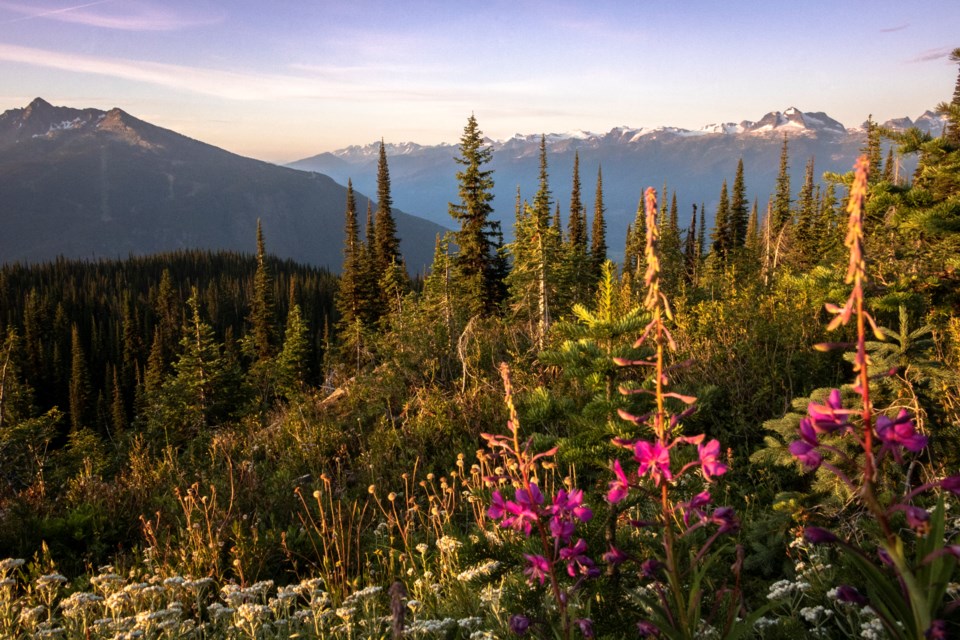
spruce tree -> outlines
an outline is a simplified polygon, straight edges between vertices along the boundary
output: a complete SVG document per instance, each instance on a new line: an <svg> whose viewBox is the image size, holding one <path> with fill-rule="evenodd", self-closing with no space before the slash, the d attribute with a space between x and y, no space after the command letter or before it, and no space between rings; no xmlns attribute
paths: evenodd
<svg viewBox="0 0 960 640"><path fill-rule="evenodd" d="M471 114L460 140L460 156L454 159L461 168L457 173L459 203L449 203L448 209L451 216L460 226L454 235L458 250L453 262L456 283L460 293L460 298L471 316L493 313L500 302L501 285L498 281L503 266L497 254L494 238L498 230L491 221L493 193L493 171L486 168L492 158L492 150L485 142L475 117Z"/></svg>
<svg viewBox="0 0 960 640"><path fill-rule="evenodd" d="M272 358L275 352L275 315L272 294L272 280L267 262L261 222L258 218L257 225L257 252L256 256L257 266L255 273L249 314L247 320L249 326L247 352L256 361L264 361Z"/></svg>
<svg viewBox="0 0 960 640"><path fill-rule="evenodd" d="M775 190L772 213L770 221L771 231L774 236L778 235L786 224L791 221L791 191L788 160L788 137L784 135L778 173Z"/></svg>
<svg viewBox="0 0 960 640"><path fill-rule="evenodd" d="M868 183L873 184L880 181L882 161L881 136L881 130L870 114L865 124L866 134L865 146L861 148L860 153L867 156L870 163L871 170L868 176Z"/></svg>
<svg viewBox="0 0 960 640"><path fill-rule="evenodd" d="M573 170L568 227L568 244L577 251L586 254L587 250L587 237L581 197L581 185L579 173L579 152L575 151Z"/></svg>
<svg viewBox="0 0 960 640"><path fill-rule="evenodd" d="M90 382L84 351L81 342L78 326L74 323L71 328L71 369L69 385L69 408L72 431L77 431L84 426L89 408Z"/></svg>
<svg viewBox="0 0 960 640"><path fill-rule="evenodd" d="M796 243L792 250L801 266L808 266L816 249L817 223L816 201L814 197L814 158L810 157L806 166L804 183L798 195L798 211L796 227Z"/></svg>
<svg viewBox="0 0 960 640"><path fill-rule="evenodd" d="M593 280L598 281L602 267L607 259L606 227L602 180L602 168L598 167L595 195L594 212L590 239L591 243L590 253L593 265Z"/></svg>
<svg viewBox="0 0 960 640"><path fill-rule="evenodd" d="M546 148L545 135L542 134L539 149L539 167L538 190L535 195L533 203L533 209L535 225L538 230L546 229L550 225L551 202L551 192L549 188L549 181Z"/></svg>
<svg viewBox="0 0 960 640"><path fill-rule="evenodd" d="M362 284L363 277L362 264L362 248L360 244L359 230L357 218L355 194L352 185L352 180L348 178L344 231L344 246L343 253L344 257L335 300L336 309L340 320L341 328L346 328L352 326L355 320L361 317L363 289Z"/></svg>
<svg viewBox="0 0 960 640"><path fill-rule="evenodd" d="M278 383L281 391L288 397L303 390L308 375L308 359L310 351L309 336L309 331L296 297L296 288L291 280L289 304L282 349L277 357Z"/></svg>
<svg viewBox="0 0 960 640"><path fill-rule="evenodd" d="M892 144L888 149L886 160L883 165L882 178L881 180L892 184L894 182L895 174L895 169L894 171L895 163L894 150Z"/></svg>
<svg viewBox="0 0 960 640"><path fill-rule="evenodd" d="M748 223L748 214L744 174L743 158L741 157L738 162L736 173L732 189L729 222L730 229L727 235L732 249L742 247L745 243L746 231Z"/></svg>
<svg viewBox="0 0 960 640"><path fill-rule="evenodd" d="M378 280L395 264L402 265L402 258L399 247L400 243L397 233L396 223L392 211L392 202L389 172L384 142L380 142L377 179L377 209L375 215L376 224L375 228L373 254L377 270Z"/></svg>
<svg viewBox="0 0 960 640"><path fill-rule="evenodd" d="M686 232L683 245L684 269L684 278L687 283L695 283L697 268L699 261L699 254L697 240L696 236L697 232L697 204L694 205L690 224Z"/></svg>
<svg viewBox="0 0 960 640"><path fill-rule="evenodd" d="M730 204L729 200L727 182L723 180L718 207L715 219L714 228L711 235L712 245L712 253L719 259L725 258L731 246L729 234L731 228L730 221Z"/></svg>

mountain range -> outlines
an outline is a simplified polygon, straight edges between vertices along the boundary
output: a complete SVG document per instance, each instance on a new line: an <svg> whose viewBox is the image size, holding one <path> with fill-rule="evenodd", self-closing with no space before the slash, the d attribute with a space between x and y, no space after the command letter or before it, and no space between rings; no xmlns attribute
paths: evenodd
<svg viewBox="0 0 960 640"><path fill-rule="evenodd" d="M608 227L608 245L614 258L622 249L627 225L633 221L642 190L649 185L677 192L681 224L688 224L694 205L706 204L708 223L713 219L723 179L732 184L738 159L743 157L748 197L759 200L761 213L774 189L784 135L788 137L789 167L794 194L799 191L808 157L815 157L815 174L849 171L866 140L864 127L848 128L823 112L806 112L793 108L767 113L757 121L711 124L695 130L672 127L643 128L617 127L605 133L577 132L545 135L551 192L566 219L571 188L574 153L579 152L583 202L592 218L595 178L601 166ZM447 144L427 146L411 143L385 145L390 164L394 203L442 225L451 223L446 204L456 199L457 145ZM495 217L503 222L508 235L512 226L518 186L523 199L531 201L538 187L540 134L518 135L506 140L488 140L494 153L489 168L494 170ZM353 146L299 160L287 166L329 175L341 183L351 177L355 186L369 192L375 185L379 142L363 146ZM928 111L915 120L901 117L881 124L900 131L913 126L938 136L944 125L943 117ZM909 158L900 173L907 176L913 167Z"/></svg>
<svg viewBox="0 0 960 640"><path fill-rule="evenodd" d="M0 118L0 262L36 262L57 258L114 258L191 248L253 252L256 247L256 221L261 218L268 253L339 271L341 265L346 189L327 176L290 169L236 155L135 118L124 111L56 107L38 98L22 109L7 110ZM431 262L436 236L444 227L394 209L403 254L411 273L422 271ZM362 215L368 199L358 192L358 206Z"/></svg>

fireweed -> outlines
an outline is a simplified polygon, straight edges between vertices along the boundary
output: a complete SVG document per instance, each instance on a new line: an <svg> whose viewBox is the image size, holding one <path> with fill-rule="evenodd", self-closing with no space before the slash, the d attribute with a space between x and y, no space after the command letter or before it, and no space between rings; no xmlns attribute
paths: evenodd
<svg viewBox="0 0 960 640"><path fill-rule="evenodd" d="M600 570L587 554L587 543L576 535L577 526L590 520L593 514L591 508L584 504L584 492L571 484L560 489L548 500L542 492L538 472L556 454L556 447L542 453L531 453L529 441L521 443L519 421L514 403L509 368L506 364L500 364L509 414L508 427L510 435L481 434L490 449L502 456L504 474L488 477L490 486L500 486L505 478L514 488L513 498L509 499L498 489L493 490L487 515L504 529L510 529L532 539L539 553L524 554L526 566L524 573L531 585L548 586L559 615L561 635L567 640L571 637L571 629L576 625L584 637L593 637L592 622L586 618L571 620L570 611L573 596L584 581L600 576ZM519 635L526 634L532 622L525 615L517 614L510 619L510 630Z"/></svg>
<svg viewBox="0 0 960 640"><path fill-rule="evenodd" d="M723 535L735 533L739 528L739 520L731 507L712 505L712 498L708 487L683 501L675 495L684 482L682 476L699 471L706 486L729 470L717 439L707 441L704 434L683 436L681 420L694 411L696 398L666 391L670 370L665 365L665 351L677 348L665 322L673 319L668 301L660 288L656 191L650 188L645 191L646 237L645 307L652 318L633 348L651 347L654 355L642 360L614 359L619 366L651 367L653 390L620 388L622 394L649 394L655 399L655 409L645 415L635 415L619 409L620 417L650 432L654 440L616 438L613 443L631 451L634 455L630 465L615 459L612 465L614 480L610 482L607 499L614 510L639 495L659 502L659 514L654 522L632 522L633 526L654 532L662 546L662 556L646 558L635 557L618 548L615 537L603 559L615 566L631 561L637 565L641 576L648 584L641 592L640 598L649 616L636 626L642 637L692 638L711 630L723 637L732 637L749 632L754 622L770 605L748 615L743 611L739 580L743 551L737 547L737 559L731 568L736 584L715 588L713 602L704 602L711 590L706 583L708 571L720 556L720 545L714 545ZM682 447L696 447L696 459L679 467ZM679 401L685 408L677 413L669 413L667 399Z"/></svg>
<svg viewBox="0 0 960 640"><path fill-rule="evenodd" d="M948 628L947 618L960 606L960 602L946 592L960 553L958 541L946 543L943 490L960 496L960 475L950 476L910 488L900 497L888 498L876 491L886 463L903 464L905 456L920 454L927 445L927 437L917 432L911 416L903 409L894 417L876 415L871 401L866 340L868 323L879 341L884 338L864 306L863 286L867 279L863 249L863 212L870 161L863 155L857 161L847 210L850 215L845 243L851 253L845 282L854 286L844 306L829 305L825 308L836 316L827 327L832 330L856 318L855 393L861 397L859 410L843 407L839 390L832 391L825 404L811 403L799 427L800 439L789 444L790 451L810 472L821 467L837 476L855 495L859 503L874 519L878 527L874 546L845 541L827 529L810 526L803 533L811 544L836 544L858 570L865 593L845 584L838 588L845 600L872 608L889 637L900 639L943 639L957 633L956 622ZM852 457L821 439L830 436L856 439L860 450ZM941 494L931 512L913 503L919 495L939 489ZM852 480L840 470L840 466L858 468L860 474ZM913 535L901 534L900 515ZM817 345L823 350L844 346L837 344Z"/></svg>

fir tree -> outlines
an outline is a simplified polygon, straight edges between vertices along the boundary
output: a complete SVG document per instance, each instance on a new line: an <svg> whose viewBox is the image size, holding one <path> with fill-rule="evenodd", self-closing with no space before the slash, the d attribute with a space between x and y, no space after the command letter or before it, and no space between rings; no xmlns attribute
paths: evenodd
<svg viewBox="0 0 960 640"><path fill-rule="evenodd" d="M714 228L711 235L712 245L712 252L717 258L722 259L726 257L731 246L729 234L731 229L730 220L730 205L726 180L723 180L717 212L715 218Z"/></svg>
<svg viewBox="0 0 960 640"><path fill-rule="evenodd" d="M87 415L90 392L90 381L84 351L82 347L78 326L74 323L71 329L71 369L69 387L69 408L72 431L79 431L85 424Z"/></svg>
<svg viewBox="0 0 960 640"><path fill-rule="evenodd" d="M274 332L275 328L275 314L272 296L272 280L267 262L261 222L258 218L257 225L257 268L255 273L249 314L247 320L249 326L247 352L256 361L266 361L273 357L275 350Z"/></svg>
<svg viewBox="0 0 960 640"><path fill-rule="evenodd" d="M579 153L575 151L573 170L568 227L568 243L575 251L585 255L587 251L587 238L583 204L581 198L581 185L579 173Z"/></svg>
<svg viewBox="0 0 960 640"><path fill-rule="evenodd" d="M870 114L865 124L866 134L865 146L860 150L861 154L866 155L870 163L870 167L877 169L869 172L868 180L870 184L874 184L880 180L881 172L882 151L881 146L881 130Z"/></svg>
<svg viewBox="0 0 960 640"><path fill-rule="evenodd" d="M537 230L543 230L550 226L551 200L551 192L549 188L549 182L546 147L545 135L541 135L541 139L539 149L539 169L538 190L535 195L533 203L534 222Z"/></svg>
<svg viewBox="0 0 960 640"><path fill-rule="evenodd" d="M792 250L800 265L808 265L816 250L816 241L818 234L817 228L816 201L814 197L814 158L810 157L806 166L804 183L798 195L798 211L796 227L796 243Z"/></svg>
<svg viewBox="0 0 960 640"><path fill-rule="evenodd" d="M743 160L741 156L738 163L732 190L729 221L730 230L727 234L730 242L730 247L734 249L743 246L745 242L748 216Z"/></svg>
<svg viewBox="0 0 960 640"><path fill-rule="evenodd" d="M698 260L702 260L705 251L706 233L706 221L705 206L703 202L701 202L700 210L701 214L699 224L699 229L697 235L697 254Z"/></svg>
<svg viewBox="0 0 960 640"><path fill-rule="evenodd" d="M454 160L462 167L457 173L459 203L449 203L449 214L460 226L454 235L458 251L453 261L455 276L461 299L471 316L493 313L501 301L501 290L502 265L494 241L499 230L491 221L493 193L493 171L486 168L492 158L492 150L485 142L475 117L471 114L465 127L460 144L460 156Z"/></svg>
<svg viewBox="0 0 960 640"><path fill-rule="evenodd" d="M402 264L402 258L399 247L400 243L397 233L396 223L392 211L392 201L389 172L384 142L380 141L377 180L377 209L375 215L375 228L373 254L377 272L378 280L395 264Z"/></svg>
<svg viewBox="0 0 960 640"><path fill-rule="evenodd" d="M788 160L788 137L784 135L780 159L779 170L777 177L770 225L772 234L776 236L780 233L784 226L791 221L791 191Z"/></svg>
<svg viewBox="0 0 960 640"><path fill-rule="evenodd" d="M893 146L891 145L888 149L886 160L883 167L882 178L881 180L892 184L895 179L895 159Z"/></svg>
<svg viewBox="0 0 960 640"><path fill-rule="evenodd" d="M751 212L746 231L744 245L751 255L755 257L759 255L760 241L760 231L758 209L758 202L755 197L752 207Z"/></svg>
<svg viewBox="0 0 960 640"><path fill-rule="evenodd" d="M683 245L684 269L684 275L686 283L695 283L696 279L697 267L700 259L697 240L696 236L697 232L697 204L694 205L690 224L686 232Z"/></svg>
<svg viewBox="0 0 960 640"><path fill-rule="evenodd" d="M602 266L607 259L605 209L603 197L602 174L602 168L598 167L595 195L594 214L592 225L590 254L593 264L593 280L595 281L599 279Z"/></svg>
<svg viewBox="0 0 960 640"><path fill-rule="evenodd" d="M362 283L363 279L362 264L362 248L360 243L355 196L352 185L352 180L348 179L346 207L345 213L343 261L336 297L336 307L342 328L346 328L352 326L355 320L361 317L363 290Z"/></svg>
<svg viewBox="0 0 960 640"><path fill-rule="evenodd" d="M307 378L308 370L308 359L310 350L309 337L309 331L300 307L296 300L295 287L291 281L289 303L282 350L277 357L278 383L279 387L288 397L293 394L302 391Z"/></svg>
<svg viewBox="0 0 960 640"><path fill-rule="evenodd" d="M937 111L947 116L947 123L943 133L943 137L948 146L955 150L960 148L960 71L958 71L958 75L951 102L949 103L942 103L937 106ZM949 59L955 63L960 63L960 46L951 52Z"/></svg>

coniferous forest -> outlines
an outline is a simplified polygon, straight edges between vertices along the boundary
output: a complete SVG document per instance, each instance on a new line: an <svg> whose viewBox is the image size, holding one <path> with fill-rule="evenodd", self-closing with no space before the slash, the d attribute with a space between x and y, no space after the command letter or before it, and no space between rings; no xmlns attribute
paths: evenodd
<svg viewBox="0 0 960 640"><path fill-rule="evenodd" d="M817 175L815 158L793 158L785 136L776 191L767 203L755 200L742 164L721 186L715 212L696 205L682 226L676 190L638 185L639 205L619 265L608 260L602 168L574 162L572 176L554 175L542 140L538 181L517 191L511 234L493 220L491 151L474 116L467 120L454 162L459 198L449 205L452 233L438 238L432 267L423 278L408 275L393 217L388 159L381 144L376 205L359 211L350 184L344 208L344 259L340 274L270 258L270 228L259 228L248 255L191 251L114 261L4 265L0 272L0 632L3 638L688 638L960 638L960 75L951 100L937 106L949 122L942 136L888 131L869 121L861 156L848 174ZM804 184L791 184L787 168L805 164ZM917 164L910 177L896 170L905 158Z"/></svg>

